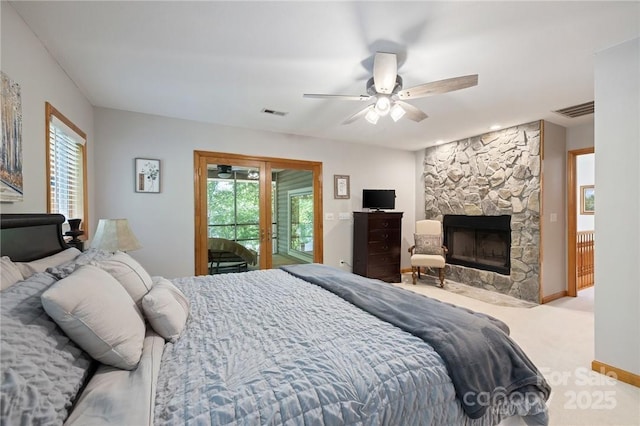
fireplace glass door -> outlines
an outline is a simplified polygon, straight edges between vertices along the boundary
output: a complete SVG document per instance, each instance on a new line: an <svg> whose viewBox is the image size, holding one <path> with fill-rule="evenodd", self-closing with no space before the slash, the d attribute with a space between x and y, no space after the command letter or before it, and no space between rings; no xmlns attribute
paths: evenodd
<svg viewBox="0 0 640 426"><path fill-rule="evenodd" d="M448 248L447 261L449 263L506 274L510 274L510 251L511 247L510 218L503 216L445 216L444 224L445 244Z"/></svg>

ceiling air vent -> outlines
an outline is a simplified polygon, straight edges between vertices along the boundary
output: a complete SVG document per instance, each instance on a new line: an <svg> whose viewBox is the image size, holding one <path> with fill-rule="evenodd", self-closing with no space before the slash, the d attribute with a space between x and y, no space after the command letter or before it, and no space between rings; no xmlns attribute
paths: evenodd
<svg viewBox="0 0 640 426"><path fill-rule="evenodd" d="M266 108L263 108L261 112L268 114L279 116L284 116L288 114L287 112L278 111Z"/></svg>
<svg viewBox="0 0 640 426"><path fill-rule="evenodd" d="M575 118L594 113L594 101L589 102L553 111L554 112L569 118Z"/></svg>

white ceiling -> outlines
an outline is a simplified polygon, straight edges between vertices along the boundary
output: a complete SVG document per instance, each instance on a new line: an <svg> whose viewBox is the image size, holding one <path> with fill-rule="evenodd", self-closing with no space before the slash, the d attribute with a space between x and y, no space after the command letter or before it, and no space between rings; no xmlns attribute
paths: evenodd
<svg viewBox="0 0 640 426"><path fill-rule="evenodd" d="M582 1L556 2L285 2L79 1L13 1L14 7L93 105L225 125L417 150L441 140L445 142L487 132L494 123L504 127L541 119L569 127L592 120L592 116L575 119L566 119L551 111L594 100L594 56L598 51L640 36L640 2ZM430 116L418 124L405 118L396 123L386 116L374 126L363 120L344 126L342 121L364 107L366 103L302 98L302 93L365 94L365 84L371 73L372 58L375 51L396 52L405 88L431 81L470 74L479 74L478 86L454 92L410 101ZM263 108L289 112L284 118L260 113Z"/></svg>

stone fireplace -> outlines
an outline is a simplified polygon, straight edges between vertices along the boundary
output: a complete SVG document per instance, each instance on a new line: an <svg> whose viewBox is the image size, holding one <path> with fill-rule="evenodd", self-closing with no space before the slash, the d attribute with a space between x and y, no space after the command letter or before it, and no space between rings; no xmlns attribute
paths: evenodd
<svg viewBox="0 0 640 426"><path fill-rule="evenodd" d="M530 123L425 149L424 168L425 218L445 221L446 216L484 217L508 217L509 227L501 233L481 231L470 231L463 226L457 226L458 230L445 233L446 241L454 251L448 256L445 274L447 279L495 291L533 302L539 303L540 275L540 223L541 121ZM478 267L478 256L483 264L495 264ZM503 250L508 241L508 254Z"/></svg>
<svg viewBox="0 0 640 426"><path fill-rule="evenodd" d="M510 215L489 216L445 215L443 220L444 236L444 245L448 248L447 263L465 266L473 268L496 272L505 275L510 275L510 250L511 244Z"/></svg>

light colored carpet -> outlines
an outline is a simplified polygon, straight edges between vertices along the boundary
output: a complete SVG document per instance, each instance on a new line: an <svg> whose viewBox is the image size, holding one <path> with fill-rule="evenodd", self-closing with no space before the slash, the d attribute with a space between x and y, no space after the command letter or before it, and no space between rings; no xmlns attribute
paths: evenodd
<svg viewBox="0 0 640 426"><path fill-rule="evenodd" d="M442 289L433 281L426 279L414 286L410 280L396 285L427 296L489 314L505 322L511 328L511 336L522 348L541 371L552 387L552 394L548 404L550 408L550 424L554 426L587 425L640 426L640 388L612 380L590 370L591 362L594 358L594 319L593 310L594 288L580 291L578 298L565 297L549 303L529 308L499 305ZM507 420L504 425L523 425L522 421Z"/></svg>

